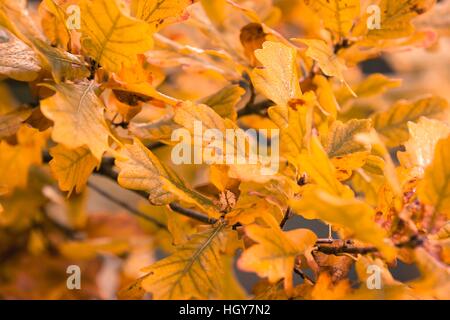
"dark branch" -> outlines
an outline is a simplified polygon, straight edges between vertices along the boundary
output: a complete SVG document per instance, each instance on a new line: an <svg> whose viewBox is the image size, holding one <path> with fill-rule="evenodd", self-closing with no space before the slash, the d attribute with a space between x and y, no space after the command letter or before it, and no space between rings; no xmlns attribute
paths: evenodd
<svg viewBox="0 0 450 320"><path fill-rule="evenodd" d="M88 182L88 186L99 194L107 199L112 202L127 210L129 212L136 216L153 223L160 228L165 229L167 230L167 226L156 219L140 211L129 205L125 202L114 197L97 186L91 182Z"/></svg>
<svg viewBox="0 0 450 320"><path fill-rule="evenodd" d="M256 103L251 103L246 105L245 107L238 111L238 117L240 117L253 114L265 115L267 113L267 109L275 104L272 101L268 100L263 100L263 101Z"/></svg>
<svg viewBox="0 0 450 320"><path fill-rule="evenodd" d="M178 204L174 202L173 202L169 204L169 207L174 211L188 217L207 224L214 224L218 221L217 220L213 218L209 218L209 217L192 209L185 208Z"/></svg>

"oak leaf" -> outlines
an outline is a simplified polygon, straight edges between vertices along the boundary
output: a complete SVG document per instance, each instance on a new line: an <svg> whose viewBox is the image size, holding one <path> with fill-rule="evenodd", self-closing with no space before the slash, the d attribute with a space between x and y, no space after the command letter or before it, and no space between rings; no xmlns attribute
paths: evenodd
<svg viewBox="0 0 450 320"><path fill-rule="evenodd" d="M82 47L95 61L103 66L110 71L119 71L122 65L129 66L137 62L137 55L151 49L153 44L152 35L155 31L155 28L144 22L128 16L123 11L116 0L82 0L80 4L82 19L81 27L82 37L81 39Z"/></svg>
<svg viewBox="0 0 450 320"><path fill-rule="evenodd" d="M334 226L341 226L350 230L355 239L375 245L390 261L395 255L395 250L385 239L387 235L385 231L375 223L375 211L369 205L362 201L354 198L341 198L319 187L310 187L303 192L301 200L292 200L290 203L295 212L308 219L320 219L332 224Z"/></svg>
<svg viewBox="0 0 450 320"><path fill-rule="evenodd" d="M434 154L433 160L429 166L425 170L425 176L419 185L418 192L419 199L424 202L433 206L434 208L434 217L439 213L444 213L449 220L450 214L450 137L446 138L441 140L437 143Z"/></svg>
<svg viewBox="0 0 450 320"><path fill-rule="evenodd" d="M193 3L193 0L131 0L131 14L135 17L146 22L155 27L156 30L160 29L167 25L186 19L188 17L185 11L187 7Z"/></svg>
<svg viewBox="0 0 450 320"><path fill-rule="evenodd" d="M445 99L438 97L427 97L412 102L406 101L400 101L396 103L387 110L383 112L376 113L372 118L374 128L385 137L387 146L392 147L396 146L404 142L408 139L408 130L407 126L408 122L417 122L422 117L426 117L440 120L440 119L444 120L448 113L448 104Z"/></svg>
<svg viewBox="0 0 450 320"><path fill-rule="evenodd" d="M274 283L284 278L284 284L287 291L293 291L292 274L296 257L301 255L313 247L317 239L316 235L311 231L307 229L299 229L283 232L276 225L269 228L256 225L245 226L245 232L248 237L258 243L244 251L238 262L238 267L245 271L255 272L261 277L267 277L270 282Z"/></svg>
<svg viewBox="0 0 450 320"><path fill-rule="evenodd" d="M38 165L42 163L42 149L46 143L46 133L41 133L37 130L26 125L22 125L17 132L17 145L11 145L4 140L0 141L0 185L12 189L16 187L26 188L28 180L28 174L30 166L34 165Z"/></svg>
<svg viewBox="0 0 450 320"><path fill-rule="evenodd" d="M261 67L254 69L251 76L254 86L267 97L279 106L288 106L289 100L300 97L302 93L300 88L296 57L297 55L296 50L281 43L268 41L263 44L263 48L255 51L255 56L262 65Z"/></svg>
<svg viewBox="0 0 450 320"><path fill-rule="evenodd" d="M109 149L108 138L111 134L108 128L103 115L104 109L104 105L94 92L93 83L82 82L77 84L63 83L50 87L57 93L53 96L41 101L41 109L44 115L55 123L52 134L53 140L66 146L73 149L84 146L88 147L96 159L100 160L104 152Z"/></svg>
<svg viewBox="0 0 450 320"><path fill-rule="evenodd" d="M141 280L141 285L147 292L151 292L154 299L201 299L220 298L222 283L221 279L223 271L223 262L221 256L226 247L226 243L227 229L225 224L220 223L215 226L193 236L190 241L179 247L173 254L142 270L147 273Z"/></svg>
<svg viewBox="0 0 450 320"><path fill-rule="evenodd" d="M63 145L60 144L50 149L50 154L53 158L49 163L52 173L58 182L60 190L68 191L69 195L74 189L78 194L82 191L94 169L99 163L98 161L86 147L81 147L74 149L69 149Z"/></svg>

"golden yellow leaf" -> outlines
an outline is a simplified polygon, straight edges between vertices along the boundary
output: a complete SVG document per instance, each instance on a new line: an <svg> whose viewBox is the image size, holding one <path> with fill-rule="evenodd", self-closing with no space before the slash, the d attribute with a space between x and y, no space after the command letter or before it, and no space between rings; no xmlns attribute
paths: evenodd
<svg viewBox="0 0 450 320"><path fill-rule="evenodd" d="M38 57L32 49L11 34L0 28L0 77L5 76L20 81L32 81L36 79L41 69Z"/></svg>
<svg viewBox="0 0 450 320"><path fill-rule="evenodd" d="M432 162L436 145L440 139L446 138L450 133L450 126L443 122L423 117L416 123L410 122L409 121L408 126L410 138L405 144L405 152L399 152L398 155L399 159L403 166L413 169L415 174L416 174L420 177L424 174L424 169Z"/></svg>
<svg viewBox="0 0 450 320"><path fill-rule="evenodd" d="M220 298L221 294L223 267L223 262L221 256L225 249L228 231L225 224L220 223L215 226L193 236L189 242L180 247L171 255L142 270L148 274L141 280L142 287L148 292L151 292L153 299L203 299Z"/></svg>
<svg viewBox="0 0 450 320"><path fill-rule="evenodd" d="M394 1L386 0L381 0L380 6L381 18L381 28L376 28L369 30L368 34L369 38L377 39L386 39L407 37L413 33L414 28L411 20L427 11L435 4L435 0L398 0Z"/></svg>
<svg viewBox="0 0 450 320"><path fill-rule="evenodd" d="M360 14L360 0L305 0L305 4L312 8L322 20L325 27L326 28L336 33L340 37L344 37L348 35L353 26L354 21Z"/></svg>
<svg viewBox="0 0 450 320"><path fill-rule="evenodd" d="M392 79L382 74L375 73L370 75L365 79L358 84L352 87L352 89L358 98L363 98L372 97L383 93L392 88L399 87L402 83L402 79ZM343 105L351 99L355 97L345 88L343 88L337 92L336 95L340 105Z"/></svg>
<svg viewBox="0 0 450 320"><path fill-rule="evenodd" d="M306 188L302 195L302 200L291 200L290 203L296 213L303 216L308 219L320 219L335 226L339 226L344 227L350 231L354 238L364 242L372 244L378 248L389 261L395 256L395 249L385 239L387 235L385 231L374 222L375 216L375 211L369 205L362 201L354 198L344 198L338 197L329 192L319 187L312 187Z"/></svg>
<svg viewBox="0 0 450 320"><path fill-rule="evenodd" d="M331 277L328 273L323 273L318 277L317 281L310 294L312 299L317 300L335 300L344 299L351 290L350 283L345 280L341 281L336 284L333 283Z"/></svg>
<svg viewBox="0 0 450 320"><path fill-rule="evenodd" d="M70 5L76 5L78 0L43 0L39 6L39 11L41 19L41 23L42 29L47 38L51 41L52 44L63 49L68 49L71 36L70 31L66 26L66 22L68 19L66 12Z"/></svg>
<svg viewBox="0 0 450 320"><path fill-rule="evenodd" d="M99 162L86 147L81 147L74 149L70 149L61 144L60 144L50 149L50 154L53 158L49 163L52 173L57 180L61 190L70 192L69 194L75 189L77 193L81 192L86 184L89 177Z"/></svg>
<svg viewBox="0 0 450 320"><path fill-rule="evenodd" d="M82 58L57 48L51 46L45 42L36 38L31 40L33 44L50 67L53 76L57 83L63 82L66 80L76 80L88 77L90 73L87 67L87 65Z"/></svg>
<svg viewBox="0 0 450 320"><path fill-rule="evenodd" d="M290 101L290 106L275 106L268 109L268 113L269 117L280 130L280 139L281 143L280 148L280 155L298 168L300 165L299 160L299 156L308 146L312 128L312 112L317 99L314 94L310 92L307 92L299 98Z"/></svg>
<svg viewBox="0 0 450 320"><path fill-rule="evenodd" d="M362 120L354 119L344 123L336 120L332 125L324 146L327 153L330 158L343 157L356 152L368 151L370 146L365 145L360 142L355 140L355 135L362 133L368 133L371 129L371 120Z"/></svg>
<svg viewBox="0 0 450 320"><path fill-rule="evenodd" d="M22 125L17 132L17 145L9 145L5 140L0 141L0 185L6 187L13 189L17 187L25 188L28 180L28 173L30 166L42 164L42 149L46 142L46 133L41 133L37 130L26 125Z"/></svg>
<svg viewBox="0 0 450 320"><path fill-rule="evenodd" d="M70 241L62 244L59 248L61 250L61 254L68 258L76 260L86 260L95 258L99 254L106 254L121 255L129 251L130 247L129 241L124 239L102 238L97 238L93 239L79 241Z"/></svg>
<svg viewBox="0 0 450 320"><path fill-rule="evenodd" d="M149 193L149 201L154 205L166 205L178 199L194 205L204 210L210 215L217 218L218 214L212 200L198 193L186 186L185 182L178 177L173 171L165 167L153 153L149 150L136 138L133 144L128 144L124 146L118 158L116 158L116 165L120 170L118 178L119 184L125 188L144 191Z"/></svg>
<svg viewBox="0 0 450 320"><path fill-rule="evenodd" d="M433 299L450 300L450 270L449 266L439 261L423 248L417 248L414 253L415 259L422 275L419 279L407 284L412 287L413 292L421 299Z"/></svg>
<svg viewBox="0 0 450 320"><path fill-rule="evenodd" d="M306 55L312 59L317 62L318 65L325 75L338 78L341 82L345 82L343 73L347 68L345 64L345 61L340 58L334 54L332 47L328 45L325 41L321 40L313 39L293 39L296 41L304 44L308 46L308 48L306 51Z"/></svg>
<svg viewBox="0 0 450 320"><path fill-rule="evenodd" d="M21 125L32 113L31 109L25 109L21 109L15 110L0 116L0 138L5 138L12 135L16 134L19 129Z"/></svg>
<svg viewBox="0 0 450 320"><path fill-rule="evenodd" d="M143 20L152 25L157 30L165 26L182 20L188 17L185 12L186 8L193 3L193 0L131 0L131 14L138 19Z"/></svg>
<svg viewBox="0 0 450 320"><path fill-rule="evenodd" d="M441 140L437 143L434 154L434 158L430 165L426 168L424 180L419 183L418 194L420 200L434 207L434 216L439 213L442 213L446 215L448 220L450 217L450 137Z"/></svg>
<svg viewBox="0 0 450 320"><path fill-rule="evenodd" d="M215 25L220 26L221 26L226 18L227 9L226 11L227 0L201 0L201 4L204 10L208 17Z"/></svg>
<svg viewBox="0 0 450 320"><path fill-rule="evenodd" d="M334 119L336 119L337 114L340 109L339 105L337 101L330 81L321 75L316 75L313 79L313 84L317 86L316 92L318 101L321 108L327 113Z"/></svg>
<svg viewBox="0 0 450 320"><path fill-rule="evenodd" d="M0 196L4 211L0 215L0 226L3 228L7 227L11 230L27 230L42 213L41 210L47 204L48 200L42 193L42 190L46 184L53 183L42 172L31 167L27 174L28 178L26 188L19 187L14 189L10 188L6 185L2 186L8 192L4 195ZM14 174L18 175L23 175L22 169L21 169L16 166ZM0 165L0 170L3 170L3 165ZM0 180L0 185L4 183Z"/></svg>
<svg viewBox="0 0 450 320"><path fill-rule="evenodd" d="M119 71L122 65L129 66L137 62L137 54L143 53L152 48L153 42L152 36L155 31L155 28L144 22L128 16L123 13L116 0L82 0L80 4L82 19L81 18L82 47L95 61L103 66L110 71Z"/></svg>
<svg viewBox="0 0 450 320"><path fill-rule="evenodd" d="M53 140L66 146L73 149L84 146L88 147L96 159L100 160L104 152L109 148L108 139L110 133L103 115L104 107L102 102L96 95L93 88L93 83L82 82L77 84L63 83L55 85L52 89L56 91L56 95L41 101L41 110L46 117L54 121L54 126L52 134Z"/></svg>
<svg viewBox="0 0 450 320"><path fill-rule="evenodd" d="M408 130L407 126L408 122L417 122L422 117L445 120L448 110L448 104L445 99L438 97L429 97L427 98L423 98L413 102L403 101L399 101L386 111L375 114L372 118L374 128L385 137L387 146L392 147L396 146L404 142L408 139Z"/></svg>
<svg viewBox="0 0 450 320"><path fill-rule="evenodd" d="M7 84L5 81L0 81L0 95L2 98L0 101L0 115L5 115L12 112L17 110L18 109L20 105L13 93L11 89Z"/></svg>
<svg viewBox="0 0 450 320"><path fill-rule="evenodd" d="M27 7L27 1L25 0L12 1L8 0L0 0L0 25L7 29L17 37L23 41L28 44L29 40L26 38L38 38L44 41L44 38L39 29L34 26L33 20L30 16Z"/></svg>
<svg viewBox="0 0 450 320"><path fill-rule="evenodd" d="M245 93L244 89L237 85L230 85L217 92L214 94L199 101L202 104L208 105L210 107L220 116L224 118L227 118L235 122L237 118L236 106L241 98Z"/></svg>
<svg viewBox="0 0 450 320"><path fill-rule="evenodd" d="M257 89L276 104L280 106L288 106L289 100L300 97L302 93L300 88L296 57L297 57L296 50L281 43L268 41L263 44L263 48L255 51L255 56L263 66L253 70L251 77L255 88Z"/></svg>
<svg viewBox="0 0 450 320"><path fill-rule="evenodd" d="M39 28L35 25L30 17L25 5L21 5L21 1L13 2L5 0L0 0L0 24L5 27L17 37L28 45L34 47L42 58L42 64L49 64L49 69L54 77L56 82L61 82L65 80L74 80L83 78L89 76L89 72L83 59L66 51L53 47L47 43L45 38L41 33Z"/></svg>
<svg viewBox="0 0 450 320"><path fill-rule="evenodd" d="M222 277L222 290L221 299L228 300L243 300L247 299L247 295L244 289L239 282L235 272L234 261L234 257L226 256L226 255L221 258L225 261L223 263L224 267L224 271Z"/></svg>
<svg viewBox="0 0 450 320"><path fill-rule="evenodd" d="M299 156L300 169L307 174L308 178L312 179L314 183L328 191L329 193L347 198L353 196L352 192L349 188L338 181L336 169L330 160L327 154L321 145L317 137L313 137L311 141L310 148L308 153L304 153Z"/></svg>
<svg viewBox="0 0 450 320"><path fill-rule="evenodd" d="M385 178L383 176L383 171L381 171L381 174L374 174L362 169L358 169L351 177L351 181L353 189L358 193L364 194L364 200L372 206L376 206L379 202L379 194L381 189L385 182ZM370 156L369 158L368 162L370 162Z"/></svg>
<svg viewBox="0 0 450 320"><path fill-rule="evenodd" d="M296 257L305 253L305 251L313 247L317 239L316 235L311 231L307 229L300 229L284 232L275 226L269 228L256 225L245 226L246 235L258 243L245 250L238 261L238 267L242 270L249 272L255 272L261 277L267 277L270 282L274 283L284 278L285 289L289 292L293 290L292 276Z"/></svg>

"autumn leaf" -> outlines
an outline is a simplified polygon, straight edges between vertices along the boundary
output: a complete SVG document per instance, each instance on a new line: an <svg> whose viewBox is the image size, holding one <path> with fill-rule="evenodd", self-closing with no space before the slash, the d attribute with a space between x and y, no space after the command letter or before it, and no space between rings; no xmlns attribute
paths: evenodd
<svg viewBox="0 0 450 320"><path fill-rule="evenodd" d="M306 55L315 61L318 65L325 75L338 78L341 82L345 82L344 76L344 72L347 68L344 61L333 53L332 47L328 45L325 41L321 40L313 39L293 39L296 41L305 44L308 48L306 51Z"/></svg>
<svg viewBox="0 0 450 320"><path fill-rule="evenodd" d="M400 0L396 1L382 0L380 3L380 10L381 14L382 28L376 28L369 30L368 34L369 38L377 39L386 39L406 37L412 34L414 30L412 19L426 12L434 5L435 1L433 0Z"/></svg>
<svg viewBox="0 0 450 320"><path fill-rule="evenodd" d="M5 138L9 136L16 134L23 122L29 118L32 112L30 109L26 109L20 108L22 109L15 110L0 116L0 138Z"/></svg>
<svg viewBox="0 0 450 320"><path fill-rule="evenodd" d="M5 27L17 37L31 47L35 48L41 59L43 64L48 64L45 68L49 70L55 78L56 82L60 82L64 80L76 80L88 76L89 72L83 59L75 55L49 45L37 26L35 25L30 17L25 5L18 1L13 3L2 0L0 3L1 12L0 19L0 24Z"/></svg>
<svg viewBox="0 0 450 320"><path fill-rule="evenodd" d="M38 57L33 50L24 43L12 35L1 29L0 30L0 76L5 76L20 81L32 81L36 79L41 69Z"/></svg>
<svg viewBox="0 0 450 320"><path fill-rule="evenodd" d="M403 101L399 101L386 111L375 114L372 118L374 128L386 138L386 144L391 147L399 145L408 139L408 130L407 126L408 122L417 122L422 117L426 117L434 119L445 119L448 108L448 104L445 99L437 97L426 97L413 102Z"/></svg>
<svg viewBox="0 0 450 320"><path fill-rule="evenodd" d="M339 121L334 122L331 127L328 134L325 145L325 149L336 169L341 175L338 179L343 180L350 175L352 171L363 166L367 157L370 147L355 140L355 138L358 134L370 132L371 124L370 120L359 120L353 119L344 124Z"/></svg>
<svg viewBox="0 0 450 320"><path fill-rule="evenodd" d="M310 134L312 124L308 117L308 111L307 107L300 107L295 110L286 106L277 106L269 108L268 112L270 119L280 128L280 140L284 142L280 145L280 154L297 167L300 166L299 156L307 146L307 139Z"/></svg>
<svg viewBox="0 0 450 320"><path fill-rule="evenodd" d="M226 18L226 10L227 0L201 0L201 4L205 12L210 20L215 24L219 26L221 26Z"/></svg>
<svg viewBox="0 0 450 320"><path fill-rule="evenodd" d="M398 155L399 159L406 168L412 168L418 176L422 176L426 167L432 162L436 145L440 139L446 138L450 133L450 128L446 123L439 121L422 117L417 123L409 122L408 126L410 138L405 144L405 152L399 152Z"/></svg>
<svg viewBox="0 0 450 320"><path fill-rule="evenodd" d="M11 145L4 140L0 141L0 186L6 187L12 189L17 187L24 188L26 187L28 180L28 174L30 166L34 165L38 165L42 163L42 149L46 143L45 133L41 133L37 130L26 125L22 125L17 132L17 145Z"/></svg>
<svg viewBox="0 0 450 320"><path fill-rule="evenodd" d="M356 135L362 133L370 131L371 127L370 120L355 120L350 121L345 124L339 121L334 122L331 128L327 138L327 142L325 145L325 149L327 153L330 158L339 157L343 157L350 154L358 152L367 151L367 146L359 142L354 139Z"/></svg>
<svg viewBox="0 0 450 320"><path fill-rule="evenodd" d="M57 84L51 88L57 93L53 96L42 101L41 108L44 115L55 122L52 134L53 140L73 149L84 146L88 147L96 159L100 160L104 152L109 149L108 138L111 135L107 127L103 114L104 105L94 92L93 84L84 82L77 84Z"/></svg>
<svg viewBox="0 0 450 320"><path fill-rule="evenodd" d="M299 158L300 167L314 183L320 186L326 190L331 194L342 196L344 198L352 197L353 193L347 186L345 186L338 181L336 169L328 157L326 152L316 137L312 137L310 148L308 153L303 153Z"/></svg>
<svg viewBox="0 0 450 320"><path fill-rule="evenodd" d="M386 233L374 220L375 216L375 211L368 205L362 201L354 198L340 198L318 187L307 188L303 193L301 200L292 200L291 205L295 212L308 219L320 219L332 224L334 226L341 226L347 228L351 233L355 239L375 245L388 259L392 259L395 255L395 249L385 241Z"/></svg>
<svg viewBox="0 0 450 320"><path fill-rule="evenodd" d="M450 297L449 293L450 287L450 271L448 265L443 264L437 260L422 248L417 248L414 253L414 256L422 275L418 280L413 281L409 284L412 288L414 293L423 299L437 299L448 300Z"/></svg>
<svg viewBox="0 0 450 320"><path fill-rule="evenodd" d="M177 199L187 202L204 210L213 217L217 217L218 213L212 201L206 197L192 190L171 170L163 165L154 154L143 145L139 140L135 139L133 144L125 145L116 161L116 164L120 170L118 178L119 184L125 188L136 190L141 190L149 193L149 201L154 205L165 205Z"/></svg>
<svg viewBox="0 0 450 320"><path fill-rule="evenodd" d="M224 118L227 118L235 122L237 118L236 106L241 98L245 92L240 86L236 85L230 85L217 92L216 93L201 100L200 103L207 105L213 109L218 115Z"/></svg>
<svg viewBox="0 0 450 320"><path fill-rule="evenodd" d="M278 227L271 227L269 228L256 225L250 225L245 228L246 235L257 243L244 251L238 262L238 266L245 271L255 272L261 277L267 277L270 282L274 283L283 278L285 287L288 291L292 291L292 274L296 257L303 254L315 244L317 238L312 231L305 229L298 229L286 232L282 232Z"/></svg>
<svg viewBox="0 0 450 320"><path fill-rule="evenodd" d="M57 48L55 48L37 38L32 38L31 41L40 54L47 63L57 83L67 80L78 80L86 77L90 74L86 64L83 59L70 53Z"/></svg>
<svg viewBox="0 0 450 320"><path fill-rule="evenodd" d="M143 53L151 48L153 44L152 35L155 31L155 28L144 22L130 17L123 13L116 0L111 1L103 0L83 0L80 2L81 14L83 17L81 27L82 36L81 40L83 49L98 63L111 71L119 71L122 65L129 66L137 62L137 54Z"/></svg>
<svg viewBox="0 0 450 320"><path fill-rule="evenodd" d="M399 79L392 79L382 74L376 73L370 75L365 79L358 84L352 87L352 89L358 98L366 98L376 96L382 94L390 89L399 87L403 82ZM343 105L351 99L355 97L345 88L343 88L336 93L337 98L339 101L340 105Z"/></svg>
<svg viewBox="0 0 450 320"><path fill-rule="evenodd" d="M193 0L131 0L131 12L133 16L150 24L157 30L167 25L187 18L185 11L186 8L193 3Z"/></svg>
<svg viewBox="0 0 450 320"><path fill-rule="evenodd" d="M70 31L67 27L66 24L67 19L66 12L70 5L75 5L77 0L45 0L40 3L39 7L39 11L41 14L41 25L44 33L51 42L61 48L67 49L70 45L71 36Z"/></svg>
<svg viewBox="0 0 450 320"><path fill-rule="evenodd" d="M151 292L154 299L197 299L220 298L222 284L221 280L223 265L221 258L221 254L225 250L227 229L225 224L219 222L219 224L193 236L189 242L179 247L173 254L142 270L148 274L141 281L142 288L147 292Z"/></svg>
<svg viewBox="0 0 450 320"><path fill-rule="evenodd" d="M433 206L434 208L434 218L438 213L442 213L446 215L448 220L450 213L450 138L448 137L441 140L437 143L434 154L433 160L429 166L425 170L425 177L419 185L418 194L420 199L424 202Z"/></svg>
<svg viewBox="0 0 450 320"><path fill-rule="evenodd" d="M50 149L50 154L53 158L49 164L53 174L58 181L60 189L64 191L68 191L69 195L75 189L77 193L81 192L86 184L89 177L92 173L95 167L99 164L97 159L92 155L88 148L84 147L80 147L76 149L69 149L63 145L60 144Z"/></svg>
<svg viewBox="0 0 450 320"><path fill-rule="evenodd" d="M262 67L254 69L252 73L252 82L257 89L276 104L280 106L287 106L290 100L301 96L301 91L300 87L296 61L296 50L281 43L268 41L263 44L263 48L255 51L255 56L262 65Z"/></svg>
<svg viewBox="0 0 450 320"><path fill-rule="evenodd" d="M344 37L348 35L353 26L353 22L360 15L360 1L356 0L331 0L323 1L305 0L305 4L314 10L322 20L325 27L326 28L336 33L340 37Z"/></svg>

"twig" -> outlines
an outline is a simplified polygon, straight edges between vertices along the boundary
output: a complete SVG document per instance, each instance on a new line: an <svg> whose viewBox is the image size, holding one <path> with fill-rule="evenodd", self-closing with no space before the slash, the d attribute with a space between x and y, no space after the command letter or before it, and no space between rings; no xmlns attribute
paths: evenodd
<svg viewBox="0 0 450 320"><path fill-rule="evenodd" d="M183 215L191 218L204 223L210 224L214 224L218 221L217 220L213 218L209 218L209 217L195 210L182 207L182 206L174 202L173 202L169 204L169 207L174 211Z"/></svg>
<svg viewBox="0 0 450 320"><path fill-rule="evenodd" d="M256 103L250 103L245 106L245 107L238 111L238 117L240 117L253 114L265 115L269 107L274 105L273 101L267 100L263 100L263 101Z"/></svg>
<svg viewBox="0 0 450 320"><path fill-rule="evenodd" d="M280 228L283 229L287 222L292 216L293 214L293 210L289 207L288 207L281 222L280 223Z"/></svg>
<svg viewBox="0 0 450 320"><path fill-rule="evenodd" d="M300 276L303 280L308 281L313 285L315 285L315 281L312 279L300 269L296 267L294 268L294 272Z"/></svg>
<svg viewBox="0 0 450 320"><path fill-rule="evenodd" d="M372 246L364 247L355 246L353 241L349 240L333 239L318 239L316 242L315 251L317 251L326 254L331 254L335 255L344 254L364 254L375 253L379 251L377 248ZM394 245L398 248L415 248L422 245L425 239L414 235L409 239L403 242L397 243Z"/></svg>
<svg viewBox="0 0 450 320"><path fill-rule="evenodd" d="M102 196L112 202L120 206L125 209L129 212L136 216L144 219L145 220L153 223L160 228L167 230L167 226L156 219L134 208L123 201L116 198L111 195L100 188L96 185L89 181L88 182L88 186Z"/></svg>

